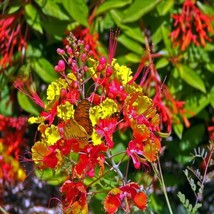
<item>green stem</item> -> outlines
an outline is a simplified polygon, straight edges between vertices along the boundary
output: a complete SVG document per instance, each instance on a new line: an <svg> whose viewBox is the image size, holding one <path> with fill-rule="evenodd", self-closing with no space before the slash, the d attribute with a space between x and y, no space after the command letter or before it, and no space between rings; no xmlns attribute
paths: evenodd
<svg viewBox="0 0 214 214"><path fill-rule="evenodd" d="M156 165L152 164L153 169L156 175L157 176L162 188L163 194L164 192L165 200L166 200L169 211L170 214L173 214L171 206L169 200L167 193L165 184L162 172L160 162L158 157L157 159L158 169Z"/></svg>

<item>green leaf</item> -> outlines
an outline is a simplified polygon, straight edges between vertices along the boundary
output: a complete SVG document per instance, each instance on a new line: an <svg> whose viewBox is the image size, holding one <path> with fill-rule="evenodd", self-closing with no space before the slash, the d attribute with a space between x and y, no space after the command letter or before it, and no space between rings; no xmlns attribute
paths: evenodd
<svg viewBox="0 0 214 214"><path fill-rule="evenodd" d="M196 3L199 8L203 13L208 14L211 16L212 15L214 15L214 9L212 4L204 4L198 1Z"/></svg>
<svg viewBox="0 0 214 214"><path fill-rule="evenodd" d="M199 125L192 126L188 129L187 130L184 134L182 140L180 142L179 146L182 152L185 152L183 153L187 154L195 149L194 148L201 142L205 129L204 131L204 126L203 124L199 124Z"/></svg>
<svg viewBox="0 0 214 214"><path fill-rule="evenodd" d="M42 56L43 49L42 47L38 47L38 44L34 45L33 46L30 42L27 47L26 54L26 58L31 58L38 57L38 58Z"/></svg>
<svg viewBox="0 0 214 214"><path fill-rule="evenodd" d="M111 10L110 13L116 24L119 28L123 30L124 34L140 43L145 44L145 40L143 36L142 35L142 31L139 26L135 23L132 23L128 25L124 24L121 24L123 16L124 15L120 12L122 11L115 10Z"/></svg>
<svg viewBox="0 0 214 214"><path fill-rule="evenodd" d="M199 203L195 204L195 206L193 208L192 212L195 213L196 213L199 208L203 206L202 205L201 203Z"/></svg>
<svg viewBox="0 0 214 214"><path fill-rule="evenodd" d="M119 8L131 3L133 1L131 0L108 0L104 1L102 4L101 3L98 7L95 13L95 17L96 16L109 10L115 8Z"/></svg>
<svg viewBox="0 0 214 214"><path fill-rule="evenodd" d="M20 5L18 6L19 5L11 6L11 4L8 12L8 14L11 14L17 12L20 8L21 6ZM4 2L6 2L5 0ZM8 0L8 2L9 2L9 1ZM3 8L3 10L4 10L4 9Z"/></svg>
<svg viewBox="0 0 214 214"><path fill-rule="evenodd" d="M213 86L210 91L209 96L210 103L214 109L214 86Z"/></svg>
<svg viewBox="0 0 214 214"><path fill-rule="evenodd" d="M26 4L25 6L26 20L29 25L35 30L41 33L42 35L43 31L39 15L35 7L34 8L32 4Z"/></svg>
<svg viewBox="0 0 214 214"><path fill-rule="evenodd" d="M171 49L172 45L169 35L170 35L170 31L168 27L163 25L161 27L163 39L164 43L169 54L172 55L173 49L172 51L172 47Z"/></svg>
<svg viewBox="0 0 214 214"><path fill-rule="evenodd" d="M152 35L150 36L152 36L153 46L155 46L155 47L159 45L156 45L160 42L162 42L163 38L162 31L162 27L161 29L162 24L158 27L154 27L154 31Z"/></svg>
<svg viewBox="0 0 214 214"><path fill-rule="evenodd" d="M157 4L158 4L163 0L143 0L145 1L139 0L135 0L131 5L125 12L124 15L124 19L122 21L123 23L134 22L140 19L141 17L155 8Z"/></svg>
<svg viewBox="0 0 214 214"><path fill-rule="evenodd" d="M37 116L39 115L39 111L38 110L31 100L24 94L20 92L17 93L18 102L22 109L29 113L33 114L33 115Z"/></svg>
<svg viewBox="0 0 214 214"><path fill-rule="evenodd" d="M131 26L127 26L126 24L126 28L122 28L124 29L124 34L125 34L129 37L143 44L145 44L145 41L143 35L142 37L142 32L139 26L136 25L132 23L129 25Z"/></svg>
<svg viewBox="0 0 214 214"><path fill-rule="evenodd" d="M134 41L123 34L120 37L119 35L118 41L123 44L126 48L136 53L141 56L142 56L144 51L140 44Z"/></svg>
<svg viewBox="0 0 214 214"><path fill-rule="evenodd" d="M60 174L60 172L55 173L54 171L48 168L42 170L36 169L35 172L36 176L41 180L46 181L48 184L53 185L58 185L63 183L67 178L67 176Z"/></svg>
<svg viewBox="0 0 214 214"><path fill-rule="evenodd" d="M31 62L31 66L32 68L41 78L42 79L46 82L49 83L57 79L58 76L57 75L55 71L54 70L53 66L49 61L44 58L40 58L38 59L33 59Z"/></svg>
<svg viewBox="0 0 214 214"><path fill-rule="evenodd" d="M57 38L58 40L62 40L62 37L65 37L65 31L67 27L70 22L68 21L64 21L57 19L53 17L54 18L50 18L47 20L42 21L42 25L47 32L52 36ZM59 37L61 38L58 38Z"/></svg>
<svg viewBox="0 0 214 214"><path fill-rule="evenodd" d="M210 100L209 101L209 97L206 96L208 95L205 95L199 92L195 92L193 95L192 93L187 96L185 100L185 109L188 114L186 115L188 119L196 115L209 104Z"/></svg>
<svg viewBox="0 0 214 214"><path fill-rule="evenodd" d="M119 27L123 29L125 28L126 30L126 25L122 24L121 21L122 23L123 13L119 10L114 9L116 10L111 10L110 13L112 17L114 20L115 24Z"/></svg>
<svg viewBox="0 0 214 214"><path fill-rule="evenodd" d="M84 0L63 0L62 2L64 7L68 13L73 19L77 21L81 24L87 27L88 25L88 8Z"/></svg>
<svg viewBox="0 0 214 214"><path fill-rule="evenodd" d="M104 29L107 29L108 30L113 28L115 24L113 19L110 13L107 13L104 18L100 19L100 28L102 33L103 33ZM99 20L99 19L95 19L98 20Z"/></svg>
<svg viewBox="0 0 214 214"><path fill-rule="evenodd" d="M127 60L128 61L134 63L139 63L141 59L141 57L140 56L133 53L128 53L130 54L126 54L125 57Z"/></svg>
<svg viewBox="0 0 214 214"><path fill-rule="evenodd" d="M182 204L184 204L186 199L185 195L183 194L179 191L177 195Z"/></svg>
<svg viewBox="0 0 214 214"><path fill-rule="evenodd" d="M157 7L157 11L158 9L159 14L163 16L164 15L172 8L174 4L174 0L168 0L166 1L162 1Z"/></svg>
<svg viewBox="0 0 214 214"><path fill-rule="evenodd" d="M65 13L62 9L63 9L58 3L52 0L47 0L45 1L41 0L37 0L36 2L41 8L44 13L45 14L49 16L51 16L56 18L60 20L69 20L70 18Z"/></svg>
<svg viewBox="0 0 214 214"><path fill-rule="evenodd" d="M185 204L186 209L189 205L189 199L186 199Z"/></svg>
<svg viewBox="0 0 214 214"><path fill-rule="evenodd" d="M3 87L1 84L0 99L0 114L2 114L6 116L11 116L13 111L12 110L12 102L10 102L11 98L10 95L11 97L10 93L9 88L7 85L3 85Z"/></svg>
<svg viewBox="0 0 214 214"><path fill-rule="evenodd" d="M205 66L207 70L213 73L214 73L214 63L207 63Z"/></svg>
<svg viewBox="0 0 214 214"><path fill-rule="evenodd" d="M178 67L178 69L180 73L181 78L188 84L193 87L205 93L206 93L206 90L205 85L199 74L195 71L193 70L189 67L188 66L179 64Z"/></svg>
<svg viewBox="0 0 214 214"><path fill-rule="evenodd" d="M122 158L124 155L124 153L120 154L118 153L121 153L123 150L125 153L126 149L125 146L121 143L117 143L112 150L112 155L113 153L115 163L116 163L120 162ZM128 159L127 157L122 160L124 161ZM117 155L118 154L120 155Z"/></svg>
<svg viewBox="0 0 214 214"><path fill-rule="evenodd" d="M156 64L156 69L159 69L165 67L169 64L169 60L166 58L162 58L158 60Z"/></svg>
<svg viewBox="0 0 214 214"><path fill-rule="evenodd" d="M174 124L173 125L173 129L175 133L178 137L180 140L182 137L184 126L182 123L177 123L179 124L176 123Z"/></svg>
<svg viewBox="0 0 214 214"><path fill-rule="evenodd" d="M192 213L192 211L193 205L191 204L189 204L188 208L188 212L191 213Z"/></svg>

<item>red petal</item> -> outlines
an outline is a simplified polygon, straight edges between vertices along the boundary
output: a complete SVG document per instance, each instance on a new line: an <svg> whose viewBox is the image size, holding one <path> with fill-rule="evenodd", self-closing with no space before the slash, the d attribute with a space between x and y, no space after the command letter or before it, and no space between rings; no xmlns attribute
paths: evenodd
<svg viewBox="0 0 214 214"><path fill-rule="evenodd" d="M144 210L146 209L147 203L147 197L145 193L143 192L141 192L137 194L134 198L134 202L139 209Z"/></svg>

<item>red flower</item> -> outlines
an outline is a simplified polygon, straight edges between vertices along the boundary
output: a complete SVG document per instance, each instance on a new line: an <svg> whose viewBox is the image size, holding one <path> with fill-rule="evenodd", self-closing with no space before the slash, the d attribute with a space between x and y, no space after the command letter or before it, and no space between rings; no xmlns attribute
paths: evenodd
<svg viewBox="0 0 214 214"><path fill-rule="evenodd" d="M120 98L119 99L120 101L124 101L127 95L128 94L124 91L124 87L123 87L120 82L115 79L111 81L112 82L107 83L105 89L106 87L108 97L112 99Z"/></svg>
<svg viewBox="0 0 214 214"><path fill-rule="evenodd" d="M21 150L21 148L25 148L25 144L26 140L25 140L24 136L27 126L27 117L20 117L16 118L10 117L6 117L2 115L0 115L0 130L1 134L0 143L0 180L9 182L22 181L25 179L26 175L25 173L20 166L18 161L20 156Z"/></svg>
<svg viewBox="0 0 214 214"><path fill-rule="evenodd" d="M57 107L59 103L57 100L53 105L53 107L48 111L50 112L46 112L44 111L40 113L42 114L39 114L45 118L45 120L49 121L49 125L50 125L52 124L57 113Z"/></svg>
<svg viewBox="0 0 214 214"><path fill-rule="evenodd" d="M175 30L171 32L170 36L175 46L179 45L182 51L183 51L189 46L192 41L197 46L201 45L204 46L206 45L206 41L211 41L211 39L207 34L209 33L207 32L214 33L214 30L211 23L211 17L201 12L193 0L186 0L183 5L182 11L181 14L175 14L171 17L175 20L174 24Z"/></svg>
<svg viewBox="0 0 214 214"><path fill-rule="evenodd" d="M139 192L139 193L135 195L134 200L134 202L139 209L144 210L146 209L147 201L147 197L145 193L143 192Z"/></svg>
<svg viewBox="0 0 214 214"><path fill-rule="evenodd" d="M60 164L59 161L58 156L57 158L58 152L57 154L56 146L49 146L49 147L40 142L36 142L32 148L32 157L33 161L39 164L40 169L50 168L53 169L58 165L56 164Z"/></svg>
<svg viewBox="0 0 214 214"><path fill-rule="evenodd" d="M63 195L63 199L64 213L72 214L81 213L88 213L88 207L86 199L87 194L85 186L80 182L73 182L69 180L68 180L64 182L65 183L61 186L60 191L61 191Z"/></svg>
<svg viewBox="0 0 214 214"><path fill-rule="evenodd" d="M73 32L74 35L77 39L82 40L86 43L84 44L89 46L86 47L88 47L88 51L90 51L90 55L91 55L96 59L98 59L98 54L97 47L98 43L99 35L98 33L91 33L90 29L88 28L84 28L80 26L78 26Z"/></svg>
<svg viewBox="0 0 214 214"><path fill-rule="evenodd" d="M117 212L120 206L125 212L130 212L130 207L131 209L133 202L139 209L144 210L146 209L147 201L147 197L145 193L140 190L140 186L137 184L133 182L127 184L126 185L119 188L115 188L110 191L104 201L104 208L107 213L112 214Z"/></svg>
<svg viewBox="0 0 214 214"><path fill-rule="evenodd" d="M172 123L180 123L180 121L176 120L175 119L178 114L180 115L186 127L189 127L190 125L189 121L188 120L185 115L187 113L184 109L185 102L176 100L174 98L170 92L166 85L163 86L163 87L164 100L163 100L162 94L161 93L157 93L154 97L153 99L155 106L156 106L160 116L161 124L165 127L167 132L170 133L172 128ZM166 100L165 102L163 101L165 100Z"/></svg>
<svg viewBox="0 0 214 214"><path fill-rule="evenodd" d="M23 12L19 11L18 12L8 15L10 16L1 17L0 22L0 55L2 56L0 59L0 71L5 68L12 63L14 54L16 51L20 52L24 49L26 48L27 44L26 44L24 36L22 34L23 29L22 28L22 13Z"/></svg>
<svg viewBox="0 0 214 214"><path fill-rule="evenodd" d="M112 136L116 129L117 123L117 118L109 118L107 119L103 119L99 120L99 122L95 129L96 129L96 131L99 135L104 137L107 144L111 149L114 145L114 143L112 139Z"/></svg>
<svg viewBox="0 0 214 214"><path fill-rule="evenodd" d="M131 157L135 168L138 169L139 169L142 161L140 160L140 156L143 156L143 151L144 147L143 143L140 143L135 139L129 142L127 150L127 154Z"/></svg>
<svg viewBox="0 0 214 214"><path fill-rule="evenodd" d="M42 162L44 166L44 168L48 167L53 169L54 168L55 168L58 162L58 160L56 156L57 152L56 154L56 151L52 150L49 150L48 154L43 158Z"/></svg>
<svg viewBox="0 0 214 214"><path fill-rule="evenodd" d="M129 142L127 150L127 154L131 157L135 168L138 169L140 168L141 163L145 164L146 162L147 161L152 162L156 160L159 150L160 152L161 146L160 139L153 134L151 132L150 138L146 140L142 141L137 138Z"/></svg>
<svg viewBox="0 0 214 214"><path fill-rule="evenodd" d="M101 144L97 146L90 145L85 148L81 153L79 157L79 161L75 166L73 172L73 177L76 178L83 178L87 176L92 177L94 177L94 171L96 166L98 165L100 168L100 173L98 174L102 175L104 170L104 164L105 158L103 153L106 152L107 148L104 144Z"/></svg>
<svg viewBox="0 0 214 214"><path fill-rule="evenodd" d="M24 146L25 141L24 136L27 126L27 117L20 117L16 118L10 117L6 117L2 115L0 115L0 130L3 134L2 142L7 148L6 154L14 156L14 158L18 160L19 158L21 146Z"/></svg>

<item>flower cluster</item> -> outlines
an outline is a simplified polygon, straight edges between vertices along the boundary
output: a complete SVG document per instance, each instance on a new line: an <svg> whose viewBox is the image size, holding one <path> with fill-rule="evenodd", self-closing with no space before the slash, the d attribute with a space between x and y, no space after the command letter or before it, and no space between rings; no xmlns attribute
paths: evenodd
<svg viewBox="0 0 214 214"><path fill-rule="evenodd" d="M23 31L22 23L23 15L22 11L18 11L8 16L2 17L1 16L0 23L0 56L1 54L0 61L0 71L1 71L11 64L14 59L14 53L18 51L23 53L23 51L26 47L27 45L22 31Z"/></svg>
<svg viewBox="0 0 214 214"><path fill-rule="evenodd" d="M109 213L113 213L117 212L118 208L118 207L122 206L124 211L128 213L130 212L130 207L125 205L127 204L125 203L121 203L124 201L122 200L127 200L129 204L131 200L139 209L144 210L146 210L145 209L147 205L147 197L145 193L141 191L140 192L140 188L138 184L132 182L126 185L119 188L115 188L110 191L107 196L104 202L104 206L105 210Z"/></svg>
<svg viewBox="0 0 214 214"><path fill-rule="evenodd" d="M33 117L29 118L29 123L38 123L38 129L40 136L32 148L32 159L41 171L49 167L56 172L62 173L67 179L60 189L63 195L63 203L65 213L76 213L78 212L87 213L88 208L87 203L87 196L89 193L89 188L95 183L113 170L117 174L120 179L119 186L109 190L107 197L104 202L104 207L107 213L115 213L120 206L123 210L128 210L135 206L142 210L146 209L147 197L144 188L136 183L128 181L120 168L120 162L116 164L114 158L118 154L112 155L111 152L118 143L112 136L116 133L125 133L131 137L128 141L123 143L126 150L119 152L132 159L134 167L138 169L147 162L155 162L159 153L161 148L160 137L160 118L153 100L144 94L142 86L133 81L133 77L131 69L123 65L119 65L114 56L117 41L115 36L111 34L110 49L111 47L109 58L102 56L97 60L92 57L90 46L81 40L77 40L72 34L69 35L65 49L57 49L57 52L62 58L55 67L55 71L59 74L59 78L52 82L47 88L47 92L46 103L42 103L41 99L37 96L35 90L28 90L28 96L32 98L40 107L45 106L39 117ZM91 179L91 183L88 183L88 179Z"/></svg>
<svg viewBox="0 0 214 214"><path fill-rule="evenodd" d="M92 56L97 59L99 54L97 48L98 41L99 37L98 33L91 33L89 28L83 28L82 26L78 26L74 31L73 29L73 33L76 38L80 40L83 40L85 44L89 45L91 52Z"/></svg>
<svg viewBox="0 0 214 214"><path fill-rule="evenodd" d="M142 57L141 62L138 67L132 79L129 83L132 84L136 80L140 79L140 86L144 89L144 93L148 96L153 98L153 102L159 114L161 129L166 130L167 133L170 133L172 129L172 124L177 124L183 122L187 128L190 126L190 123L186 116L187 113L184 108L185 103L184 101L176 100L165 83L161 81L161 78L157 70L153 61L154 57L160 57L160 54L154 54L149 51L149 44L146 43L147 50ZM162 137L166 135L164 134Z"/></svg>
<svg viewBox="0 0 214 214"><path fill-rule="evenodd" d="M193 42L195 45L200 46L200 45L204 46L206 45L206 41L211 41L211 39L208 35L208 32L213 34L214 30L212 26L212 19L209 15L205 14L202 12L200 10L196 5L195 1L193 0L185 0L181 13L182 14L175 14L172 16L175 21L174 24L175 30L172 31L170 35L173 42L175 46L180 46L181 50L185 51L188 46Z"/></svg>
<svg viewBox="0 0 214 214"><path fill-rule="evenodd" d="M24 171L21 167L18 161L19 159L20 151L21 147L23 147L25 142L24 138L24 134L26 130L27 118L25 117L20 117L16 118L10 117L6 117L2 115L0 115L0 167L0 180L4 183L8 182L9 184L19 181L23 181L26 177L26 175Z"/></svg>

